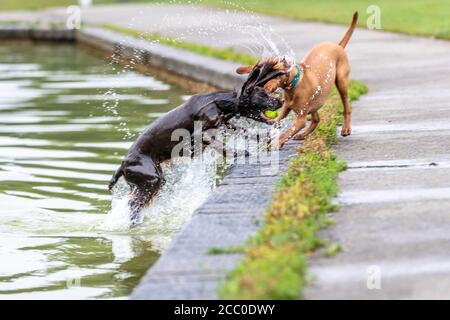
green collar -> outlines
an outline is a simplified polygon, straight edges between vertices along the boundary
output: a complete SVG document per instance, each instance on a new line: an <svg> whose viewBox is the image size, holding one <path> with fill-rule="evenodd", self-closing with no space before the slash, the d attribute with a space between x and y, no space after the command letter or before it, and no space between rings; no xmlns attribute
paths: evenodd
<svg viewBox="0 0 450 320"><path fill-rule="evenodd" d="M295 77L293 79L290 84L290 87L293 88L298 84L300 78L301 72L301 71L300 67L296 64L297 73Z"/></svg>

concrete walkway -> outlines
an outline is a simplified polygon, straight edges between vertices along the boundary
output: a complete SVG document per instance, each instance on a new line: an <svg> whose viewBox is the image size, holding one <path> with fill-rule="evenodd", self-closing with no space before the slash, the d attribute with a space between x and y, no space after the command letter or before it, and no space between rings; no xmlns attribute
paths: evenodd
<svg viewBox="0 0 450 320"><path fill-rule="evenodd" d="M306 298L450 298L450 165L450 42L357 29L347 48L352 68L352 78L364 81L371 91L353 104L353 135L341 139L336 147L337 153L348 163L349 169L340 176L341 192L337 200L343 207L335 216L336 225L323 232L326 239L343 244L344 251L333 258L324 258L317 254L309 260L310 270L315 280L306 292ZM270 25L275 34L281 35L300 59L316 43L322 41L338 41L348 27L299 22L223 11L192 6L126 5L121 7L98 7L83 11L83 19L89 23L113 23L125 26L131 25L139 30L156 32L212 45L225 46L232 44L239 50L253 49L257 54L262 52L258 44ZM53 10L45 14L54 16L61 15L64 11ZM268 34L279 46L282 41L272 34Z"/></svg>

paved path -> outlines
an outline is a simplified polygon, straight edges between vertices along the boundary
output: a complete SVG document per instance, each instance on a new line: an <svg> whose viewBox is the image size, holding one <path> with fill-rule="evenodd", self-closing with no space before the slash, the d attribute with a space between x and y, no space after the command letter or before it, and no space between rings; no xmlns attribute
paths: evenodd
<svg viewBox="0 0 450 320"><path fill-rule="evenodd" d="M310 271L316 279L306 292L306 298L450 298L450 75L450 42L357 29L347 49L352 67L352 78L365 81L371 92L353 104L353 135L339 140L336 150L350 168L340 176L341 192L337 200L343 207L335 216L335 226L323 232L325 237L342 244L345 251L332 258L323 258L317 253L310 261ZM266 35L267 25L283 37L300 58L318 41L339 41L347 27L284 20L277 18L252 16L242 13L225 13L224 11L190 6L166 6L130 5L119 8L99 7L82 12L85 20L92 23L113 23L168 35L212 45L225 46L232 44L239 50L252 49L257 53L263 52L256 44ZM381 277L381 290L369 290L367 286L368 270L374 277L379 270ZM278 44L283 43L275 36L270 36ZM56 9L47 14L61 14Z"/></svg>

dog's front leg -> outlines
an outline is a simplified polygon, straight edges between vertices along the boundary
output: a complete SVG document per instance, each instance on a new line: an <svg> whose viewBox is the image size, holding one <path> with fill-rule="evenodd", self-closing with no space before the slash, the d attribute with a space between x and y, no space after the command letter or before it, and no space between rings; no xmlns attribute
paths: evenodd
<svg viewBox="0 0 450 320"><path fill-rule="evenodd" d="M273 125L275 126L279 126L280 122L287 117L291 110L286 103L284 103L278 115L274 121L273 120Z"/></svg>
<svg viewBox="0 0 450 320"><path fill-rule="evenodd" d="M297 116L296 120L293 126L292 126L285 131L278 137L273 140L272 141L270 145L271 150L277 150L281 148L285 143L288 140L305 127L306 123L306 115L301 115L303 116Z"/></svg>

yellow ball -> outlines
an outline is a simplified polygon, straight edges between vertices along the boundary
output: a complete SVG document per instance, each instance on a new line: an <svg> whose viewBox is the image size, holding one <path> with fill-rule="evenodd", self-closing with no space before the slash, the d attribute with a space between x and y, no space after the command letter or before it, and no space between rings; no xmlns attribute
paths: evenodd
<svg viewBox="0 0 450 320"><path fill-rule="evenodd" d="M278 110L266 110L264 113L265 116L271 119L275 119L278 115Z"/></svg>

